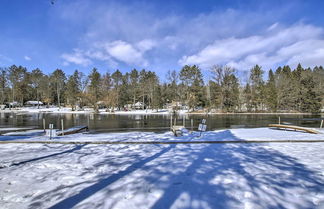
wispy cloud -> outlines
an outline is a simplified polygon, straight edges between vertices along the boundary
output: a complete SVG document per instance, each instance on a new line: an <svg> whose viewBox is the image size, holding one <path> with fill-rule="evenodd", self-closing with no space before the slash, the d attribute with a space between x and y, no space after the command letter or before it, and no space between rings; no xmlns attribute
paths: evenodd
<svg viewBox="0 0 324 209"><path fill-rule="evenodd" d="M324 32L322 28L317 27L310 25L300 24L286 28L276 29L278 25L276 24L269 27L269 29L262 35L243 37L245 38L230 38L217 40L213 43L207 46L195 54L184 56L179 60L179 64L197 64L207 68L215 64L220 64L229 65L241 70L249 70L254 64L259 64L268 69L280 64L289 64L295 66L300 62L306 66L313 66L323 64L324 57L323 48L324 39L322 39Z"/></svg>
<svg viewBox="0 0 324 209"><path fill-rule="evenodd" d="M24 58L26 61L30 61L31 59L31 57L25 55Z"/></svg>
<svg viewBox="0 0 324 209"><path fill-rule="evenodd" d="M64 60L63 66L64 65L69 65L71 63L77 64L78 65L87 66L91 64L92 63L91 60L86 57L85 56L83 51L75 48L73 53L65 53L61 56Z"/></svg>
<svg viewBox="0 0 324 209"><path fill-rule="evenodd" d="M231 9L220 11L213 10L193 15L187 15L172 13L165 16L156 15L156 8L138 3L131 3L127 5L122 5L115 2L93 4L89 1L80 1L64 4L58 10L58 17L69 25L82 28L82 32L73 52L66 52L61 56L65 64L73 63L78 65L87 66L103 60L107 65L116 67L123 64L133 67L148 67L153 70L163 66L178 68L185 64L197 64L206 69L215 64L226 64L234 66L239 70L246 70L257 63L266 68L272 68L279 64L290 64L294 65L298 62L312 66L321 64L322 54L323 29L317 26L302 23L290 24L280 23L280 19L287 11L284 6L276 11L275 17L272 10L262 11L247 11Z"/></svg>

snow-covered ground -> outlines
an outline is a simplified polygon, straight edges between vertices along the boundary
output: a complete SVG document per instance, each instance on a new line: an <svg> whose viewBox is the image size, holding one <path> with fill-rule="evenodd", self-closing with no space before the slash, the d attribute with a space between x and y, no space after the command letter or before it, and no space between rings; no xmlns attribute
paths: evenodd
<svg viewBox="0 0 324 209"><path fill-rule="evenodd" d="M234 141L265 140L263 141L274 140L324 140L324 129L315 129L322 133L320 134L311 134L303 132L281 130L270 128L253 128L249 129L242 128L238 129L231 129L203 132L200 137L200 132L186 132L183 136L175 137L172 132L157 133L153 132L135 132L99 133L95 134L81 133L70 135L54 137L53 141L71 141L75 142L94 141L167 141ZM49 137L45 136L43 130L38 129L34 130L18 131L6 133L0 136L0 141L16 140L21 141L25 141L29 140L34 141L43 141L50 140Z"/></svg>
<svg viewBox="0 0 324 209"><path fill-rule="evenodd" d="M64 107L60 108L56 107L44 108L46 107L40 107L39 109L36 107L23 107L21 108L13 109L9 110L9 109L4 110L0 110L0 112L12 112L20 114L31 113L53 113L68 114L66 113L81 114L94 113L94 111L91 107L85 110L78 110L72 111L72 109L70 108ZM162 109L158 111L156 110L141 110L123 111L107 112L106 109L100 109L98 114L131 114L129 115L138 114L169 114L169 111L165 109ZM181 110L183 111L179 111L179 114L183 114L187 112L186 110Z"/></svg>
<svg viewBox="0 0 324 209"><path fill-rule="evenodd" d="M0 208L148 208L324 208L324 143L265 143L235 144L231 143L217 144L131 144L127 145L117 144L110 145L104 144L0 144ZM134 141L239 140L278 140L282 139L297 140L317 139L324 140L324 134L317 135L299 132L277 130L265 128L255 129L236 129L207 132L201 138L195 133L176 138L169 132L163 133L141 132L95 134L78 134L55 138L54 141L94 141L98 140L111 141ZM13 140L50 140L44 136L37 136L37 131L20 132L20 136L0 136L0 141Z"/></svg>

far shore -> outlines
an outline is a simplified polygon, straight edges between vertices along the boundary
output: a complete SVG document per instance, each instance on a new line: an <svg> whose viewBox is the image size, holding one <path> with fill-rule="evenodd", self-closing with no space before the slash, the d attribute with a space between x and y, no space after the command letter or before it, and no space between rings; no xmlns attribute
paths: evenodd
<svg viewBox="0 0 324 209"><path fill-rule="evenodd" d="M41 109L33 108L25 108L11 109L0 110L0 113L7 113L28 114L35 113L64 114L99 114L132 115L169 115L174 113L166 109L154 110L149 109L145 110L118 111L110 112L105 109L99 109L99 112L96 112L90 109L84 110L76 110L72 111L72 109L64 107L62 108L54 107L49 108L39 108ZM183 116L183 114L188 115L305 115L324 114L324 112L312 113L290 112L205 112L201 111L197 112L189 112L186 110L180 110L175 113Z"/></svg>

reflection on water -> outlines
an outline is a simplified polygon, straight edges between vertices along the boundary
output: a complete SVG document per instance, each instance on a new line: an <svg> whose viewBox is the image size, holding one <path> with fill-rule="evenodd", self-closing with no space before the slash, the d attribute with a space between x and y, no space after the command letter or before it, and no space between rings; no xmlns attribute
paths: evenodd
<svg viewBox="0 0 324 209"><path fill-rule="evenodd" d="M63 119L65 128L81 125L88 125L91 130L97 132L122 131L132 130L143 131L161 131L168 130L170 126L170 115L120 115L88 114L58 114L48 113L24 114L6 113L0 112L0 128L11 127L25 127L42 128L43 118L46 120L46 126L47 128L49 123L53 123L55 128L61 128L61 119ZM183 125L183 117L185 117L185 124L189 129L191 125L191 119L193 120L194 128L196 128L201 120L206 117L208 130L222 129L227 128L245 128L264 127L271 123L278 123L278 117L281 116L281 122L286 122L295 125L310 127L320 127L320 115L299 115L257 114L224 114L220 115L178 115L175 120L176 120L178 125Z"/></svg>

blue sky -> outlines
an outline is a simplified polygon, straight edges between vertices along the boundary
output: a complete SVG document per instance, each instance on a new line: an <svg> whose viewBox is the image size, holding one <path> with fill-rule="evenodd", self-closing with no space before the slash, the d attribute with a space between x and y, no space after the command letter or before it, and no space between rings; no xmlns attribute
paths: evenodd
<svg viewBox="0 0 324 209"><path fill-rule="evenodd" d="M133 1L129 0L110 1L92 0L56 0L53 5L50 0L0 0L0 66L5 67L13 64L26 66L30 70L38 67L48 74L59 67L70 74L76 69L88 73L93 67L97 67L100 72L113 71L118 68L124 73L134 68L139 69L146 69L156 71L160 76L164 76L168 70L180 70L184 64L197 64L206 72L214 65L227 65L235 67L239 72L247 72L254 64L260 64L264 70L287 64L293 67L300 63L304 66L324 65L324 1L297 1L227 0L204 0L200 1L178 0Z"/></svg>

